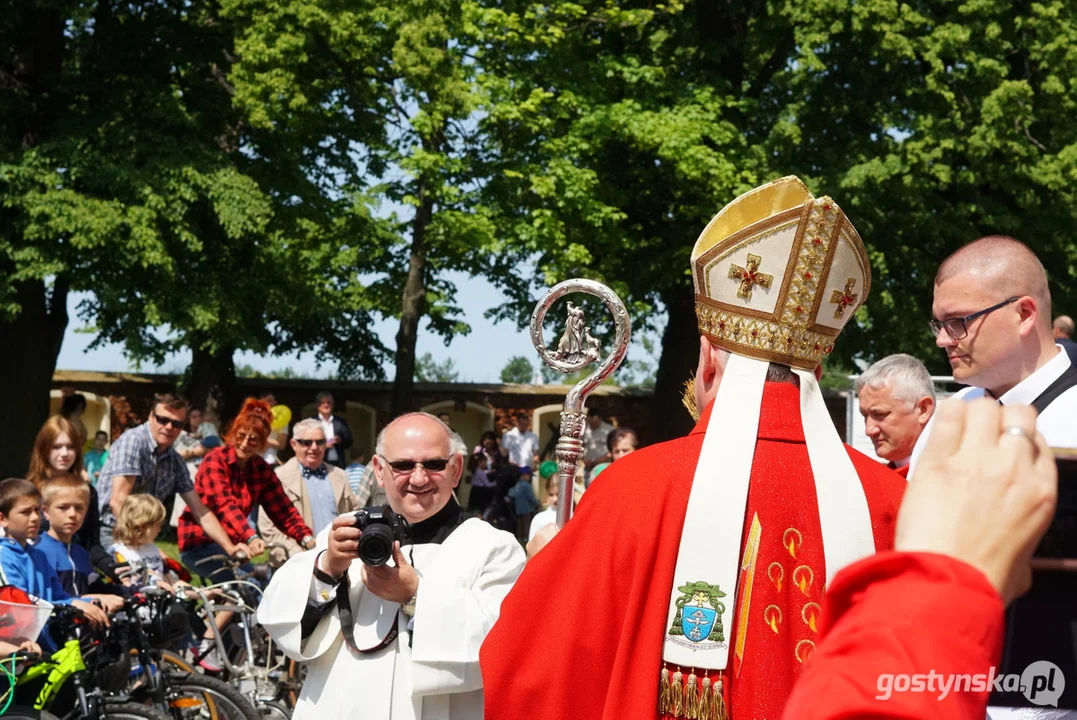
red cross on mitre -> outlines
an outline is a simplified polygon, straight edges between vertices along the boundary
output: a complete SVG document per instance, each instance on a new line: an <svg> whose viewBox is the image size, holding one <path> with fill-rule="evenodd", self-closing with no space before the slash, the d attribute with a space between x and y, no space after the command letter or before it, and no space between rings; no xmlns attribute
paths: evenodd
<svg viewBox="0 0 1077 720"><path fill-rule="evenodd" d="M843 319L845 308L856 304L859 295L851 292L855 286L856 282L855 278L848 278L843 290L833 290L830 301L832 303L836 303L837 307L834 314L834 319Z"/></svg>
<svg viewBox="0 0 1077 720"><path fill-rule="evenodd" d="M740 281L737 296L747 300L751 299L754 286L758 285L767 289L771 287L773 276L759 271L758 269L762 259L759 255L748 254L745 268L733 263L729 266L728 277Z"/></svg>

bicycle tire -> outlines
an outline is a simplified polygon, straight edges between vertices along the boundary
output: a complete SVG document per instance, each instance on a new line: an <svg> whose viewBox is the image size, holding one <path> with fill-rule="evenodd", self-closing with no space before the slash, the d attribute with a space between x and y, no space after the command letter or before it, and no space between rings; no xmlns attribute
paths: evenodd
<svg viewBox="0 0 1077 720"><path fill-rule="evenodd" d="M262 715L235 687L219 679L200 674L173 672L169 671L168 675L169 703L173 709L177 709L176 700L182 700L184 696L201 695L209 712L210 720L262 720Z"/></svg>
<svg viewBox="0 0 1077 720"><path fill-rule="evenodd" d="M292 711L285 702L279 700L269 701L270 702L259 703L258 709L263 719L264 720L291 720L292 715Z"/></svg>
<svg viewBox="0 0 1077 720"><path fill-rule="evenodd" d="M12 720L60 720L58 717L46 711L40 711L24 707L11 707L3 715L4 718Z"/></svg>
<svg viewBox="0 0 1077 720"><path fill-rule="evenodd" d="M111 704L106 703L103 707L101 718L113 720L171 720L167 714L150 706L133 703Z"/></svg>

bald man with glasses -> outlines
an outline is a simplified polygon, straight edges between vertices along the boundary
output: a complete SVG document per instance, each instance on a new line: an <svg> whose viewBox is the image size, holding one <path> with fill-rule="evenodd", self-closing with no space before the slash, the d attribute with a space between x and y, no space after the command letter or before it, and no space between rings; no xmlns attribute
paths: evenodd
<svg viewBox="0 0 1077 720"><path fill-rule="evenodd" d="M938 347L946 353L955 381L969 386L956 395L969 401L981 397L993 398L1004 404L1033 405L1039 412L1037 427L1051 447L1077 448L1077 367L1054 339L1051 318L1051 300L1045 269L1034 253L1023 243L1006 236L987 236L962 247L943 262L935 279L931 326ZM916 463L931 429L930 425L917 441L910 476L914 476Z"/></svg>
<svg viewBox="0 0 1077 720"><path fill-rule="evenodd" d="M1035 426L1051 448L1077 448L1077 368L1052 335L1051 300L1045 268L1025 244L1005 236L989 236L975 241L957 251L943 262L935 278L931 328L936 335L936 344L947 354L955 380L969 386L955 395L967 401L988 397L1004 406L1031 405L1039 412ZM1071 659L1040 643L1048 638L1070 636L1077 643L1072 627L1077 618L1069 608L1074 586L1066 573L1047 573L1034 580L1032 591L1009 610L1007 647L1000 672L1011 672L1026 659L1048 660L1065 666ZM917 441L909 477L915 485L919 457L933 429L934 419ZM1007 720L1025 717L1022 710L1006 707L990 707L990 720ZM1067 716L1066 711L1045 708L1035 717L1054 720ZM995 696L992 701L1004 706L1015 701L1007 696Z"/></svg>
<svg viewBox="0 0 1077 720"><path fill-rule="evenodd" d="M359 531L353 514L343 515L319 534L316 549L294 556L275 574L259 608L258 619L290 658L311 663L294 715L294 720L341 718L388 718L392 720L480 720L483 716L482 680L479 668L479 648L499 614L501 602L525 566L523 549L511 534L495 528L459 507L453 492L461 479L463 456L454 445L452 430L436 417L422 412L398 417L381 432L371 464L378 484L385 490L390 510L406 519L411 538L395 545L392 559L385 565L367 566L358 557Z"/></svg>
<svg viewBox="0 0 1077 720"><path fill-rule="evenodd" d="M285 492L302 516L305 523L317 534L330 525L338 515L355 511L361 507L350 486L345 471L325 462L327 443L322 423L316 419L307 419L295 424L290 444L295 456L274 470ZM285 548L273 547L271 554L275 562L281 563L305 549L276 526L266 512L259 512L258 517L259 532L268 545L279 544Z"/></svg>

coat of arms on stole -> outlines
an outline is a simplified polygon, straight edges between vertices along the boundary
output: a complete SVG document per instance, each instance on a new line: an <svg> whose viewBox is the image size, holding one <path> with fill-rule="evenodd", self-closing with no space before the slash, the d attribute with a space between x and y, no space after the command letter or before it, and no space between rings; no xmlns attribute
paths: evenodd
<svg viewBox="0 0 1077 720"><path fill-rule="evenodd" d="M703 581L697 581L677 588L681 595L676 602L677 610L668 634L675 642L683 638L693 645L677 642L691 648L705 642L721 644L725 642L722 615L726 609L724 604L718 599L727 596L717 585L711 585Z"/></svg>

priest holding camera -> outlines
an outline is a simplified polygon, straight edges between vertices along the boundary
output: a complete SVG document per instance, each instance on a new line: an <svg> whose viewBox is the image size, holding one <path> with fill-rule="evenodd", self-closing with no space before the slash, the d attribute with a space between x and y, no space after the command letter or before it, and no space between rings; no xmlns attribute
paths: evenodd
<svg viewBox="0 0 1077 720"><path fill-rule="evenodd" d="M452 494L462 475L463 457L451 451L452 431L435 416L415 412L397 418L381 431L372 463L378 484L385 489L389 505L340 516L318 536L316 548L291 558L274 576L258 610L258 619L290 658L311 663L294 715L295 720L342 718L390 720L479 720L483 715L482 680L479 669L479 648L498 616L501 603L524 567L524 554L514 537L463 511Z"/></svg>

